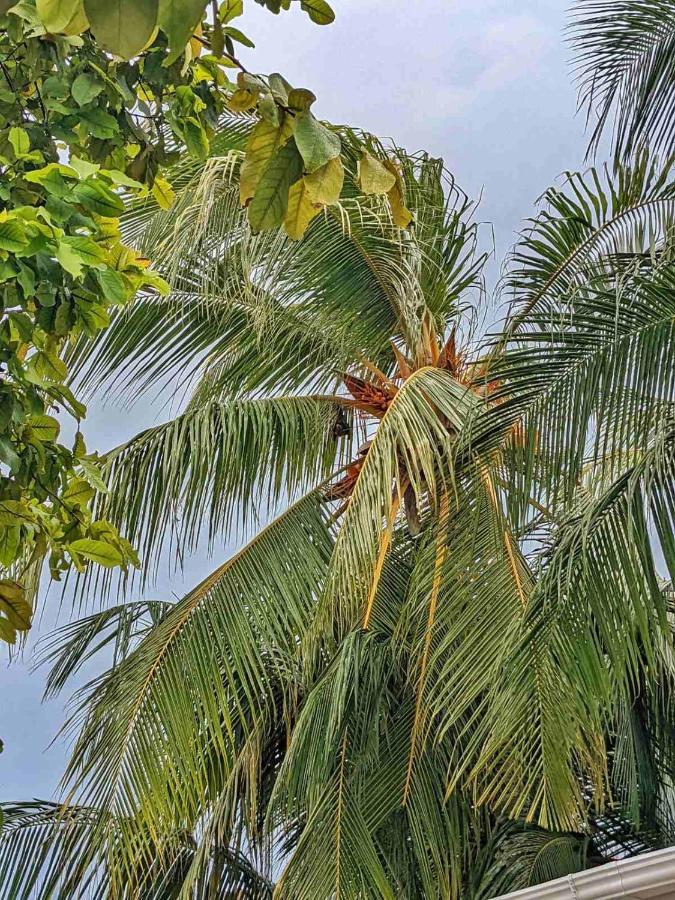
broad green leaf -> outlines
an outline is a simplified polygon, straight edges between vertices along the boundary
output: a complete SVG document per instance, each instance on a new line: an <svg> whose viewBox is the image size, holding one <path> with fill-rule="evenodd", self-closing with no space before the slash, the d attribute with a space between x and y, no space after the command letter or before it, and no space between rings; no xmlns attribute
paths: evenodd
<svg viewBox="0 0 675 900"><path fill-rule="evenodd" d="M28 242L25 231L19 222L13 219L7 219L0 222L0 249L12 252L18 252L27 246Z"/></svg>
<svg viewBox="0 0 675 900"><path fill-rule="evenodd" d="M4 435L0 435L0 461L7 465L12 472L17 472L21 464L21 460L15 449L11 440ZM0 506L0 522L2 519L2 510Z"/></svg>
<svg viewBox="0 0 675 900"><path fill-rule="evenodd" d="M71 94L80 107L89 103L97 97L104 89L104 84L94 75L90 73L82 73L74 79L71 89Z"/></svg>
<svg viewBox="0 0 675 900"><path fill-rule="evenodd" d="M89 502L95 493L94 489L85 479L79 478L74 478L69 483L62 495L62 499L67 505L85 507Z"/></svg>
<svg viewBox="0 0 675 900"><path fill-rule="evenodd" d="M80 458L79 463L84 478L98 491L104 493L108 493L108 488L101 476L99 467L95 463L88 459Z"/></svg>
<svg viewBox="0 0 675 900"><path fill-rule="evenodd" d="M301 0L301 7L309 16L314 23L321 25L326 25L332 23L335 18L335 13L326 0Z"/></svg>
<svg viewBox="0 0 675 900"><path fill-rule="evenodd" d="M84 9L83 0L36 0L37 13L47 31L53 34L77 34L86 29L88 23Z"/></svg>
<svg viewBox="0 0 675 900"><path fill-rule="evenodd" d="M96 275L104 295L111 303L120 304L126 300L127 296L127 290L123 277L116 271L106 267L105 269L97 270Z"/></svg>
<svg viewBox="0 0 675 900"><path fill-rule="evenodd" d="M190 154L198 159L203 160L207 158L209 151L209 142L208 137L204 128L196 118L192 117L184 122L185 139L186 145Z"/></svg>
<svg viewBox="0 0 675 900"><path fill-rule="evenodd" d="M4 613L12 626L20 631L27 631L31 628L32 609L25 596L25 591L19 583L4 578L0 583L0 612Z"/></svg>
<svg viewBox="0 0 675 900"><path fill-rule="evenodd" d="M278 227L283 223L288 206L288 194L291 187L302 176L302 159L294 140L291 139L272 157L259 182L255 194L248 207L248 216L251 227L254 232Z"/></svg>
<svg viewBox="0 0 675 900"><path fill-rule="evenodd" d="M144 191L146 187L142 183L132 178L125 173L117 169L109 169L105 168L100 174L116 185L127 187L137 190Z"/></svg>
<svg viewBox="0 0 675 900"><path fill-rule="evenodd" d="M69 160L69 165L83 180L97 173L100 169L100 165L86 160L81 159L76 156L71 156Z"/></svg>
<svg viewBox="0 0 675 900"><path fill-rule="evenodd" d="M88 210L104 217L118 217L124 210L124 204L121 198L99 181L88 180L75 185L73 192L75 199Z"/></svg>
<svg viewBox="0 0 675 900"><path fill-rule="evenodd" d="M16 559L20 542L21 530L19 525L13 525L11 526L0 526L0 566L9 567L12 562Z"/></svg>
<svg viewBox="0 0 675 900"><path fill-rule="evenodd" d="M73 448L73 455L78 459L79 459L86 455L86 444L82 432L77 431L74 441Z"/></svg>
<svg viewBox="0 0 675 900"><path fill-rule="evenodd" d="M330 206L338 201L342 190L344 179L344 168L341 159L337 157L330 160L314 172L304 176L304 181L308 192L314 202Z"/></svg>
<svg viewBox="0 0 675 900"><path fill-rule="evenodd" d="M75 278L81 277L83 270L84 262L77 250L63 240L60 240L57 244L55 254L57 259L63 268L71 275Z"/></svg>
<svg viewBox="0 0 675 900"><path fill-rule="evenodd" d="M27 425L29 426L31 436L42 442L56 441L60 432L60 425L57 419L48 415L34 415L28 418Z"/></svg>
<svg viewBox="0 0 675 900"><path fill-rule="evenodd" d="M35 521L35 516L25 501L21 500L0 500L0 525L7 526L19 526L23 524L29 524Z"/></svg>
<svg viewBox="0 0 675 900"><path fill-rule="evenodd" d="M152 189L153 196L160 207L165 210L169 210L175 201L175 194L171 185L166 179L161 176L156 176Z"/></svg>
<svg viewBox="0 0 675 900"><path fill-rule="evenodd" d="M123 561L122 555L118 549L105 541L86 538L77 540L68 545L68 550L73 552L77 555L109 568L122 565Z"/></svg>
<svg viewBox="0 0 675 900"><path fill-rule="evenodd" d="M242 45L253 49L256 45L239 29L231 26L225 29L225 34Z"/></svg>
<svg viewBox="0 0 675 900"><path fill-rule="evenodd" d="M115 117L101 108L95 107L96 108L83 109L80 114L81 120L88 133L95 137L106 139L114 138L119 132L119 125Z"/></svg>
<svg viewBox="0 0 675 900"><path fill-rule="evenodd" d="M13 126L15 127L10 128L8 138L11 145L17 158L21 158L27 155L30 150L30 139L28 133L21 127Z"/></svg>
<svg viewBox="0 0 675 900"><path fill-rule="evenodd" d="M89 330L90 337L102 329L107 327L110 323L110 317L106 308L106 304L102 302L83 302L77 305L80 316Z"/></svg>
<svg viewBox="0 0 675 900"><path fill-rule="evenodd" d="M58 356L42 351L37 351L29 360L27 368L27 375L32 377L37 383L48 382L58 382L63 381L67 378L68 372L67 366Z"/></svg>
<svg viewBox="0 0 675 900"><path fill-rule="evenodd" d="M396 177L383 163L365 151L358 164L357 177L360 188L364 194L386 194L396 185Z"/></svg>
<svg viewBox="0 0 675 900"><path fill-rule="evenodd" d="M268 78L268 83L273 95L285 105L287 104L289 94L293 89L289 82L284 77L278 73L272 73Z"/></svg>
<svg viewBox="0 0 675 900"><path fill-rule="evenodd" d="M211 44L211 53L217 58L222 58L225 48L225 37L222 23L217 16L213 23L210 42Z"/></svg>
<svg viewBox="0 0 675 900"><path fill-rule="evenodd" d="M205 0L159 0L159 8L157 22L167 37L170 50L169 55L164 64L169 65L181 55L190 38L203 18L206 4Z"/></svg>
<svg viewBox="0 0 675 900"><path fill-rule="evenodd" d="M223 24L226 24L235 18L243 14L243 0L223 0L220 6L218 15L220 20Z"/></svg>
<svg viewBox="0 0 675 900"><path fill-rule="evenodd" d="M94 266L106 262L107 256L105 249L90 238L76 235L62 237L58 243L68 245L76 253L83 262L90 266Z"/></svg>
<svg viewBox="0 0 675 900"><path fill-rule="evenodd" d="M144 48L151 36L158 20L158 0L100 0L84 0L84 7L92 32L101 45L114 54L124 59L128 59L136 55Z"/></svg>
<svg viewBox="0 0 675 900"><path fill-rule="evenodd" d="M303 160L305 171L310 174L325 165L329 160L339 156L341 149L341 143L339 137L316 119L310 111L304 111L297 114L294 132L295 140Z"/></svg>
<svg viewBox="0 0 675 900"><path fill-rule="evenodd" d="M155 272L150 270L146 270L142 277L142 282L144 286L151 287L155 289L161 296L168 296L171 291L171 287L168 282Z"/></svg>
<svg viewBox="0 0 675 900"><path fill-rule="evenodd" d="M290 189L288 197L288 206L284 221L284 228L291 239L298 240L302 238L309 223L321 211L322 205L314 203L303 179L299 179Z"/></svg>
<svg viewBox="0 0 675 900"><path fill-rule="evenodd" d="M32 170L24 175L25 180L32 183L46 184L54 174L62 176L61 182L65 187L66 192L69 188L62 178L78 178L78 171L72 166L59 163L50 163L39 169Z"/></svg>
<svg viewBox="0 0 675 900"><path fill-rule="evenodd" d="M245 206L255 194L257 186L266 167L272 157L289 139L293 133L294 121L291 116L284 114L280 124L276 126L264 119L258 122L252 130L247 143L245 158L241 166L240 181L240 202Z"/></svg>

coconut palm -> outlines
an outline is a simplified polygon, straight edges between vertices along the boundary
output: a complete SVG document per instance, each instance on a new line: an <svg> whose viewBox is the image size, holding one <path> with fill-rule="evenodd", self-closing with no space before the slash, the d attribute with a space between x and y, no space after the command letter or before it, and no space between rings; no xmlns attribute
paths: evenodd
<svg viewBox="0 0 675 900"><path fill-rule="evenodd" d="M128 216L127 234L158 266L174 287L170 297L141 296L95 346L75 351L84 381L138 394L151 389L186 397L180 414L107 454L108 493L100 508L141 550L145 579L197 548L246 531L252 538L177 603L151 609L124 606L73 625L49 649L55 690L101 642L119 647L112 668L80 694L73 721L78 734L66 778L82 829L79 843L52 825L45 853L68 877L73 897L88 876L113 897L149 897L180 855L180 897L224 896L242 872L279 898L485 897L673 839L673 608L675 469L675 266L672 259L675 192L671 166L641 155L607 169L572 174L547 193L509 260L502 290L512 304L503 327L480 327L485 307L473 207L437 161L343 130L343 157L352 178L364 144L397 179L415 223L403 231L387 199L347 188L342 200L314 219L301 243L276 233L252 234L238 201L238 171L247 122L224 122L219 155L202 167L184 163L177 172L178 200L168 214L146 202ZM67 810L11 809L1 858L9 874L20 866L18 847L43 847L45 818L63 822ZM105 591L104 579L80 589Z"/></svg>

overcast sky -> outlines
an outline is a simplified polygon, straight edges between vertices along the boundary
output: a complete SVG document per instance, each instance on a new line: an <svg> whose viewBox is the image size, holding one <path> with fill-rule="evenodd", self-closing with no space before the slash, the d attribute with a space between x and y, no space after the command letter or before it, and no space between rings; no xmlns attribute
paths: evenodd
<svg viewBox="0 0 675 900"><path fill-rule="evenodd" d="M241 54L248 67L260 72L279 71L295 86L310 87L317 96L316 114L335 123L349 123L391 138L410 151L421 149L443 158L461 186L473 197L482 196L479 220L493 224L498 264L541 193L564 171L581 165L584 154L583 120L575 114L575 100L564 37L567 0L331 0L338 16L333 26L315 27L299 9L275 17L247 0L248 12L240 22L258 46ZM30 646L25 658L0 672L0 734L6 745L0 760L0 799L52 798L67 755L63 739L47 750L64 719L61 701L40 704L43 674L30 672ZM157 420L157 413L145 406L124 410L92 404L85 430L89 447L104 450ZM164 578L152 596L180 595L216 564L192 559L183 580ZM59 602L58 592L51 592L41 629L44 634Z"/></svg>

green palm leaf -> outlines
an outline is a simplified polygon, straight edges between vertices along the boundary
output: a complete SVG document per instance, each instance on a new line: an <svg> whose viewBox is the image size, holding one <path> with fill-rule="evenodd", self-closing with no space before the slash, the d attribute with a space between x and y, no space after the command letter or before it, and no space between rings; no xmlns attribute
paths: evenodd
<svg viewBox="0 0 675 900"><path fill-rule="evenodd" d="M585 107L591 127L591 149L597 149L603 134L612 129L613 142L619 155L629 155L646 144L655 152L670 155L675 148L675 8L670 0L576 0L570 30L581 107Z"/></svg>

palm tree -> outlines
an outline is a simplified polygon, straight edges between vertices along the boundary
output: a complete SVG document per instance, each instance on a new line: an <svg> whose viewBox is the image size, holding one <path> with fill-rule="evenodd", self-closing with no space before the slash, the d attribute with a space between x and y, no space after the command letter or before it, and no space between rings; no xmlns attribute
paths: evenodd
<svg viewBox="0 0 675 900"><path fill-rule="evenodd" d="M238 201L238 174L247 120L224 123L220 154L201 168L184 163L174 179L181 191L169 214L146 202L127 219L128 235L160 266L174 288L169 299L144 296L111 326L103 342L77 351L84 379L138 392L159 385L190 393L182 413L109 454L103 512L141 549L147 578L166 562L166 543L177 556L262 521L253 538L180 601L153 611L124 606L76 624L51 649L55 690L101 640L122 638L114 666L80 695L73 723L79 729L67 775L79 841L51 827L49 845L73 895L88 875L113 897L151 897L179 855L181 897L227 897L241 871L280 898L485 897L673 839L673 603L675 483L675 269L672 258L675 193L671 167L642 155L606 170L572 173L546 196L509 260L503 290L513 304L502 329L480 330L482 269L472 206L436 160L380 144L367 134L341 133L346 171L353 177L364 144L398 180L415 223L408 231L396 227L388 200L352 191L312 222L302 243L276 233L251 234ZM43 847L45 818L63 822L64 811L11 808L0 863L16 879L23 849Z"/></svg>

